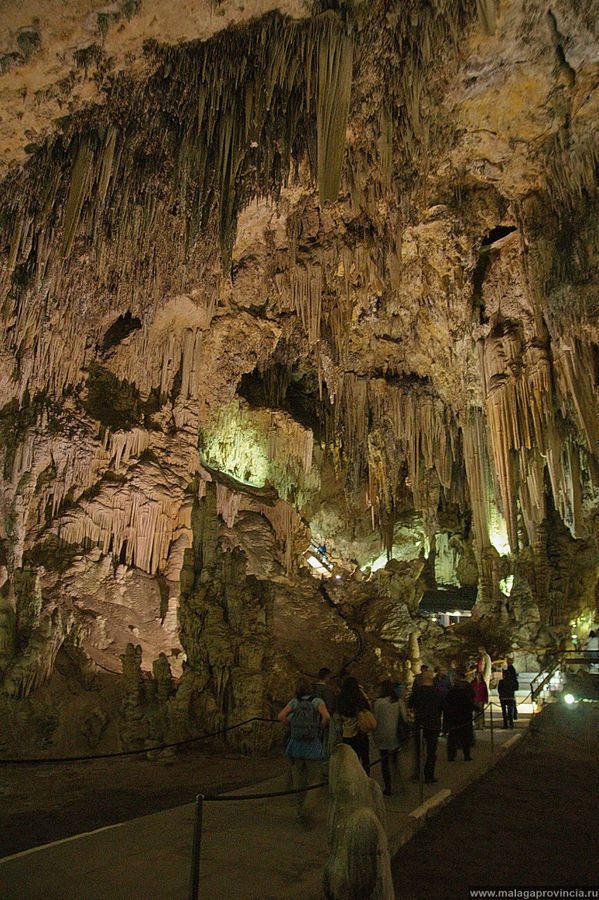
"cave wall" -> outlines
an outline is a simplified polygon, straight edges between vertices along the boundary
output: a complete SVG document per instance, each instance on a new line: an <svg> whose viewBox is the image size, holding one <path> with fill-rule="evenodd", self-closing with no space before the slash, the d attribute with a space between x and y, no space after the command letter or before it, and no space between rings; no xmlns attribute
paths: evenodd
<svg viewBox="0 0 599 900"><path fill-rule="evenodd" d="M417 612L426 587L478 585L475 628L518 646L551 646L566 638L571 620L596 610L599 379L597 195L599 76L598 6L558 0L549 9L537 0L341 3L289 6L213 4L182 29L180 5L155 1L99 8L80 18L78 5L59 35L50 10L37 20L25 4L8 24L0 91L7 101L0 190L0 667L7 698L26 699L52 678L61 650L116 672L127 664L120 739L136 740L124 722L147 721L138 734L182 734L191 723L217 726L265 711L268 701L289 690L294 674L326 663L300 650L293 629L304 597L313 640L323 656L333 620L339 627L334 664L348 662L356 622L366 642L360 673L371 680L409 657L410 636L419 635L425 652L451 652L450 639ZM316 594L305 565L309 543L323 544L340 582L331 589L332 606ZM151 661L164 658L180 684L160 702ZM211 547L208 564L198 552L198 527Z"/></svg>

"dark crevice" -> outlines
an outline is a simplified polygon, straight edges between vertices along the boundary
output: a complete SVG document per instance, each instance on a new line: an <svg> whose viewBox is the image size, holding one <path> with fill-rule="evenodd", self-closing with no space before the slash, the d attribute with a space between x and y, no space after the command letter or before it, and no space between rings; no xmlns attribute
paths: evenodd
<svg viewBox="0 0 599 900"><path fill-rule="evenodd" d="M498 240L517 230L516 226L506 226L498 225L490 231L487 234L483 239L481 246L484 247L491 245Z"/></svg>
<svg viewBox="0 0 599 900"><path fill-rule="evenodd" d="M256 370L243 376L237 391L253 408L268 408L279 409L287 413L302 426L312 429L316 440L320 440L323 434L326 419L325 412L330 405L325 387L320 399L316 377L308 375L298 378L290 369L279 363L275 363L263 372Z"/></svg>
<svg viewBox="0 0 599 900"><path fill-rule="evenodd" d="M102 353L106 353L110 349L120 343L133 331L141 328L141 322L139 318L133 317L129 310L123 315L119 316L113 324L109 327L104 336L102 344Z"/></svg>

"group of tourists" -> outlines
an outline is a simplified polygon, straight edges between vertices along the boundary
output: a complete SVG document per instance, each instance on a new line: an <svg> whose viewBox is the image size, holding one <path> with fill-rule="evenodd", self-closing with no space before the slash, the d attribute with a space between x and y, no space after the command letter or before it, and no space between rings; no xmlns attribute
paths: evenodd
<svg viewBox="0 0 599 900"><path fill-rule="evenodd" d="M440 734L447 735L447 754L449 762L456 761L458 751L462 752L465 761L470 761L475 729L483 729L492 673L491 658L481 646L475 670L470 675L453 660L447 673L438 665L432 670L425 664L415 678L406 703L406 692L401 684L388 678L380 684L377 698L372 704L357 679L351 676L343 678L339 692L334 691L331 670L322 667L314 684L303 679L297 684L296 694L278 715L278 720L290 725L285 752L290 762L294 789L300 793L319 774L327 777L329 757L336 744L342 741L354 750L366 773L370 774L370 738L379 752L385 795L390 795L399 773L399 753L408 745L410 734L414 735L415 769L412 779L419 780L422 774L426 783L434 783L437 748ZM498 688L505 728L513 728L517 713L515 699L518 682L512 658L508 657ZM297 793L298 811L302 817L305 794Z"/></svg>

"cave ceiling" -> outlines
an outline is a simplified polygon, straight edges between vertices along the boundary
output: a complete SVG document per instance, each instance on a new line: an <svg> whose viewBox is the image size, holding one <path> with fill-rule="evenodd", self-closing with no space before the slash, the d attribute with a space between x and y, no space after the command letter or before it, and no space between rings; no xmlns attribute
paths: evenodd
<svg viewBox="0 0 599 900"><path fill-rule="evenodd" d="M480 609L513 615L499 582L511 575L545 623L561 624L595 602L599 484L599 227L597 185L599 157L599 4L560 0L376 0L372 3L152 0L5 3L0 54L0 561L6 609L18 610L23 590L53 616L57 644L80 627L96 653L117 644L119 627L152 652L177 645L180 577L195 541L194 512L210 493L217 507L220 549L243 553L247 576L282 586L303 575L310 545L326 546L327 563L344 576L395 559L426 585L478 586Z"/></svg>

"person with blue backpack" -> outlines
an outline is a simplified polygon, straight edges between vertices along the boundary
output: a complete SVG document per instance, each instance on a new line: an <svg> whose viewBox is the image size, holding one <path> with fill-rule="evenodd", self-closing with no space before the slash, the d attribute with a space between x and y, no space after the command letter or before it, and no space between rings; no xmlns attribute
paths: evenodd
<svg viewBox="0 0 599 900"><path fill-rule="evenodd" d="M313 783L318 782L319 764L323 758L322 731L329 723L330 716L323 699L312 694L307 680L302 679L297 683L296 694L278 715L278 720L290 724L290 734L285 753L291 764L292 785L295 791L304 791L295 795L299 819L306 822L306 803L307 793L303 790L308 786L308 778Z"/></svg>

